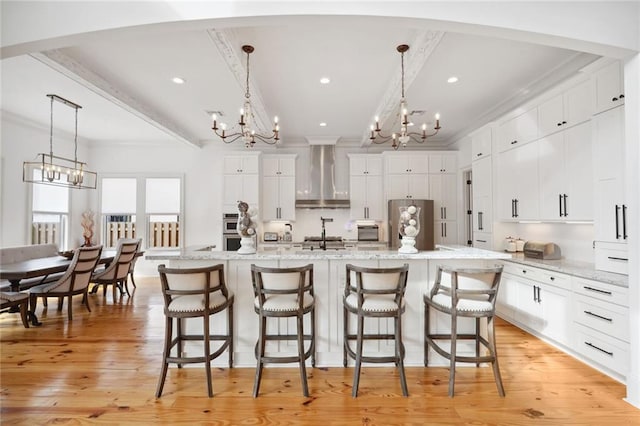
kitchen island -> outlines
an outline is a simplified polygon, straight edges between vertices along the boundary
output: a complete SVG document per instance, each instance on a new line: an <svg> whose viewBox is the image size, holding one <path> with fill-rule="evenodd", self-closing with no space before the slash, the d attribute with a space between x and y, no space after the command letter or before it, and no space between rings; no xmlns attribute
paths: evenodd
<svg viewBox="0 0 640 426"><path fill-rule="evenodd" d="M225 267L225 276L229 289L235 293L234 316L235 349L234 364L240 367L255 367L254 347L258 336L258 318L253 307L254 298L250 272L251 263L261 266L282 267L300 266L310 263L314 263L314 284L316 304L316 366L342 366L342 329L343 325L342 298L345 279L345 265L349 263L361 266L376 267L391 267L409 263L409 272L406 293L406 310L403 316L403 340L406 350L405 366L423 366L423 324L424 318L423 295L430 289L434 279L437 265L474 266L491 266L498 260L512 258L509 254L461 246L440 246L437 250L408 254L385 250L306 250L282 248L260 251L254 254L239 254L235 252L215 251L205 248L194 248L174 251L148 252L144 258L153 261L160 261L171 267L195 267L222 263ZM365 343L364 352L389 353L393 351L393 342L379 341ZM268 342L267 351L295 352L295 342ZM440 332L447 332L449 328L449 317L433 314L432 323ZM272 332L295 327L294 320L281 319L268 324ZM366 324L370 331L391 329L392 323L385 318ZM224 318L213 317L212 324L213 332L225 330ZM446 365L445 360L432 353L430 357L430 365ZM461 330L471 331L473 322L462 322ZM467 347L459 346L463 352L473 352L473 343ZM202 327L198 322L192 322L186 328ZM186 351L200 351L200 347L187 347ZM221 356L218 365L225 366Z"/></svg>

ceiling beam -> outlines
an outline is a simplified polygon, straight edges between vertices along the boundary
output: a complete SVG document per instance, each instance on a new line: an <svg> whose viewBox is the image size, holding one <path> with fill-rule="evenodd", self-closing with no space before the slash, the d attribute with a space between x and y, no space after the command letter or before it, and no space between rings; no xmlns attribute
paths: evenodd
<svg viewBox="0 0 640 426"><path fill-rule="evenodd" d="M239 43L231 30L226 30L212 29L207 31L210 38L218 50L218 51L237 81L244 94L246 87L246 70L245 65L247 59L243 56L241 59L237 54L233 46L239 45ZM270 134L272 130L272 121L267 114L264 102L259 90L256 85L254 79L250 76L249 86L251 97L251 104L253 116L253 122L256 128L259 133Z"/></svg>
<svg viewBox="0 0 640 426"><path fill-rule="evenodd" d="M405 60L405 91L407 91L430 56L438 45L445 32L439 31L423 30L418 32L412 41L408 43L410 48L407 54L409 60ZM401 76L401 66L399 64L384 94L375 110L375 116L379 117L379 121L381 125L398 113L399 103L400 105L402 79ZM363 146L371 144L370 138L370 129L366 128L364 131L361 143Z"/></svg>
<svg viewBox="0 0 640 426"><path fill-rule="evenodd" d="M55 70L121 108L171 136L177 140L192 146L200 148L201 144L198 140L176 124L152 108L140 102L122 90L107 81L58 49L43 52L30 54L30 56Z"/></svg>

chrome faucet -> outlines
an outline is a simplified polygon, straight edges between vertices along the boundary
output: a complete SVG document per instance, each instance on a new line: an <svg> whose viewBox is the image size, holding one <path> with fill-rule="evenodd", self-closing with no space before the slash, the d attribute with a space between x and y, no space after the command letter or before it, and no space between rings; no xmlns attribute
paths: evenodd
<svg viewBox="0 0 640 426"><path fill-rule="evenodd" d="M325 218L321 217L322 225L322 231L321 235L322 239L320 246L321 249L326 251L326 234L325 223L328 222L333 222L333 218Z"/></svg>

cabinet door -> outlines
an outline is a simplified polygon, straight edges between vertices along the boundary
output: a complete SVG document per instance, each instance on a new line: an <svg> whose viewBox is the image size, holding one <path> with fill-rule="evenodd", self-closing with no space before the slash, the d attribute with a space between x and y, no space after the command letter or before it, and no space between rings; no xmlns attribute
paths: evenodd
<svg viewBox="0 0 640 426"><path fill-rule="evenodd" d="M527 143L535 139L538 134L538 112L536 107L502 124L499 130L499 150L504 151Z"/></svg>
<svg viewBox="0 0 640 426"><path fill-rule="evenodd" d="M406 174L392 174L387 176L386 183L385 188L386 186L387 199L399 199L410 198L409 189L409 182L410 176Z"/></svg>
<svg viewBox="0 0 640 426"><path fill-rule="evenodd" d="M234 175L228 174L224 175L223 194L223 204L226 206L232 206L234 207L232 211L236 212L237 208L237 203L243 196L242 192L243 182L243 175Z"/></svg>
<svg viewBox="0 0 640 426"><path fill-rule="evenodd" d="M567 173L566 173L564 157L565 151L564 136L564 132L560 132L543 138L538 141L539 164L540 214L540 218L544 220L557 220L564 219L564 200L563 196L567 192L566 185Z"/></svg>
<svg viewBox="0 0 640 426"><path fill-rule="evenodd" d="M366 156L362 155L350 155L349 157L350 175L352 176L357 175L355 176L365 175L367 171L367 160Z"/></svg>
<svg viewBox="0 0 640 426"><path fill-rule="evenodd" d="M474 232L492 232L492 200L490 196L484 195L474 196L473 201L473 222Z"/></svg>
<svg viewBox="0 0 640 426"><path fill-rule="evenodd" d="M410 169L408 159L408 157L406 156L393 155L386 158L386 168L387 174L402 174L409 173Z"/></svg>
<svg viewBox="0 0 640 426"><path fill-rule="evenodd" d="M539 292L539 303L542 307L543 317L541 332L544 335L562 344L569 345L570 341L572 320L570 300L571 292L552 286L542 284L538 284Z"/></svg>
<svg viewBox="0 0 640 426"><path fill-rule="evenodd" d="M619 61L615 61L593 74L595 88L595 112L596 114L618 106L624 103L624 97L622 71L621 65Z"/></svg>
<svg viewBox="0 0 640 426"><path fill-rule="evenodd" d="M456 213L457 198L456 189L456 175L444 175L431 174L429 177L429 198L434 200L434 213L436 220L457 220Z"/></svg>
<svg viewBox="0 0 640 426"><path fill-rule="evenodd" d="M383 185L383 177L380 175L370 175L366 177L366 197L367 219L382 221L384 218L384 212L382 191L381 189Z"/></svg>
<svg viewBox="0 0 640 426"><path fill-rule="evenodd" d="M522 220L537 220L539 217L538 160L538 142L535 141L515 149L515 170L514 177L517 185L516 208L517 219Z"/></svg>
<svg viewBox="0 0 640 426"><path fill-rule="evenodd" d="M431 154L428 158L428 167L429 173L435 174L438 173L456 173L456 164L457 162L455 154Z"/></svg>
<svg viewBox="0 0 640 426"><path fill-rule="evenodd" d="M472 160L474 161L485 157L491 155L492 151L492 143L493 131L492 127L487 126L472 135Z"/></svg>
<svg viewBox="0 0 640 426"><path fill-rule="evenodd" d="M539 286L532 281L520 279L517 281L517 309L515 315L515 320L534 331L541 332L544 327L544 323L542 305L538 301L538 292Z"/></svg>
<svg viewBox="0 0 640 426"><path fill-rule="evenodd" d="M368 175L373 176L382 176L382 158L376 154L375 156L371 155L366 157L366 170Z"/></svg>
<svg viewBox="0 0 640 426"><path fill-rule="evenodd" d="M539 132L539 136L545 136L561 130L564 128L563 121L567 122L564 117L564 112L563 95L560 94L538 106Z"/></svg>
<svg viewBox="0 0 640 426"><path fill-rule="evenodd" d="M259 173L259 159L257 155L228 155L224 157L224 174L255 174Z"/></svg>
<svg viewBox="0 0 640 426"><path fill-rule="evenodd" d="M279 167L280 175L285 176L295 176L295 168L296 164L295 156L290 156L286 157L279 158Z"/></svg>
<svg viewBox="0 0 640 426"><path fill-rule="evenodd" d="M296 195L295 176L279 176L279 191L280 213L280 220L295 221L295 201Z"/></svg>
<svg viewBox="0 0 640 426"><path fill-rule="evenodd" d="M361 219L366 217L367 197L367 177L364 175L351 175L350 180L350 213L351 219ZM353 164L353 158L350 163Z"/></svg>
<svg viewBox="0 0 640 426"><path fill-rule="evenodd" d="M434 228L434 244L458 244L457 231L457 222L453 221L436 221Z"/></svg>
<svg viewBox="0 0 640 426"><path fill-rule="evenodd" d="M484 157L474 162L472 166L472 187L474 196L491 196L492 192L492 164L491 157Z"/></svg>
<svg viewBox="0 0 640 426"><path fill-rule="evenodd" d="M564 140L565 149L564 158L564 166L566 170L566 189L562 192L567 196L564 201L564 208L565 218L569 220L594 220L594 197L592 157L591 128L591 122L586 122L566 130Z"/></svg>
<svg viewBox="0 0 640 426"><path fill-rule="evenodd" d="M499 154L498 169L497 168L498 180L497 184L498 198L497 213L500 219L509 221L515 219L515 212L514 201L517 197L517 187L516 175L517 171L516 156L516 150L510 150Z"/></svg>
<svg viewBox="0 0 640 426"><path fill-rule="evenodd" d="M279 178L276 176L264 176L262 180L263 186L263 199L261 216L263 220L267 221L280 219L279 214Z"/></svg>
<svg viewBox="0 0 640 426"><path fill-rule="evenodd" d="M593 113L592 86L588 80L567 90L564 95L564 111L563 116L566 123L563 127L571 127L590 120Z"/></svg>
<svg viewBox="0 0 640 426"><path fill-rule="evenodd" d="M503 273L500 284L496 302L496 310L499 316L507 320L511 321L515 320L515 313L517 309L517 303L518 299L517 297L518 283L519 283L518 279L509 274Z"/></svg>
<svg viewBox="0 0 640 426"><path fill-rule="evenodd" d="M413 153L408 156L407 164L408 164L409 173L414 173L423 174L429 173L429 166L428 157L426 154L418 153Z"/></svg>
<svg viewBox="0 0 640 426"><path fill-rule="evenodd" d="M429 175L425 174L413 174L408 176L408 190L409 198L418 199L430 199L429 186Z"/></svg>
<svg viewBox="0 0 640 426"><path fill-rule="evenodd" d="M263 170L263 176L276 176L280 173L279 162L279 158L272 156L268 156L270 157L265 156L262 160Z"/></svg>

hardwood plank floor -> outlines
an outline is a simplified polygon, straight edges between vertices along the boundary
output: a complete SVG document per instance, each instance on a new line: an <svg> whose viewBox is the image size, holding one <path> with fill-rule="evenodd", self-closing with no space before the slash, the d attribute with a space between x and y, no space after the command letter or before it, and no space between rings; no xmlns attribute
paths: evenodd
<svg viewBox="0 0 640 426"><path fill-rule="evenodd" d="M74 302L74 320L67 322L66 311L57 312L57 302L52 299L46 311L39 302L38 314L43 327L24 329L17 314L0 314L0 388L1 396L0 421L2 425L27 424L166 424L259 425L422 425L427 424L520 425L640 425L640 411L623 401L624 386L503 321L498 321L497 340L506 398L499 398L490 368L465 367L457 369L456 398L447 397L448 368L406 368L410 397L402 397L397 373L393 367L363 366L358 399L351 398L352 368L308 368L310 398L301 396L298 368L265 368L260 398L252 398L254 368L213 369L214 398L207 398L204 368L170 369L162 398L155 400L154 393L160 369L164 323L159 283L155 278L138 278L138 287L131 298L125 296L114 304L109 293L106 299L100 294L90 296L92 312L88 313L77 298Z"/></svg>

